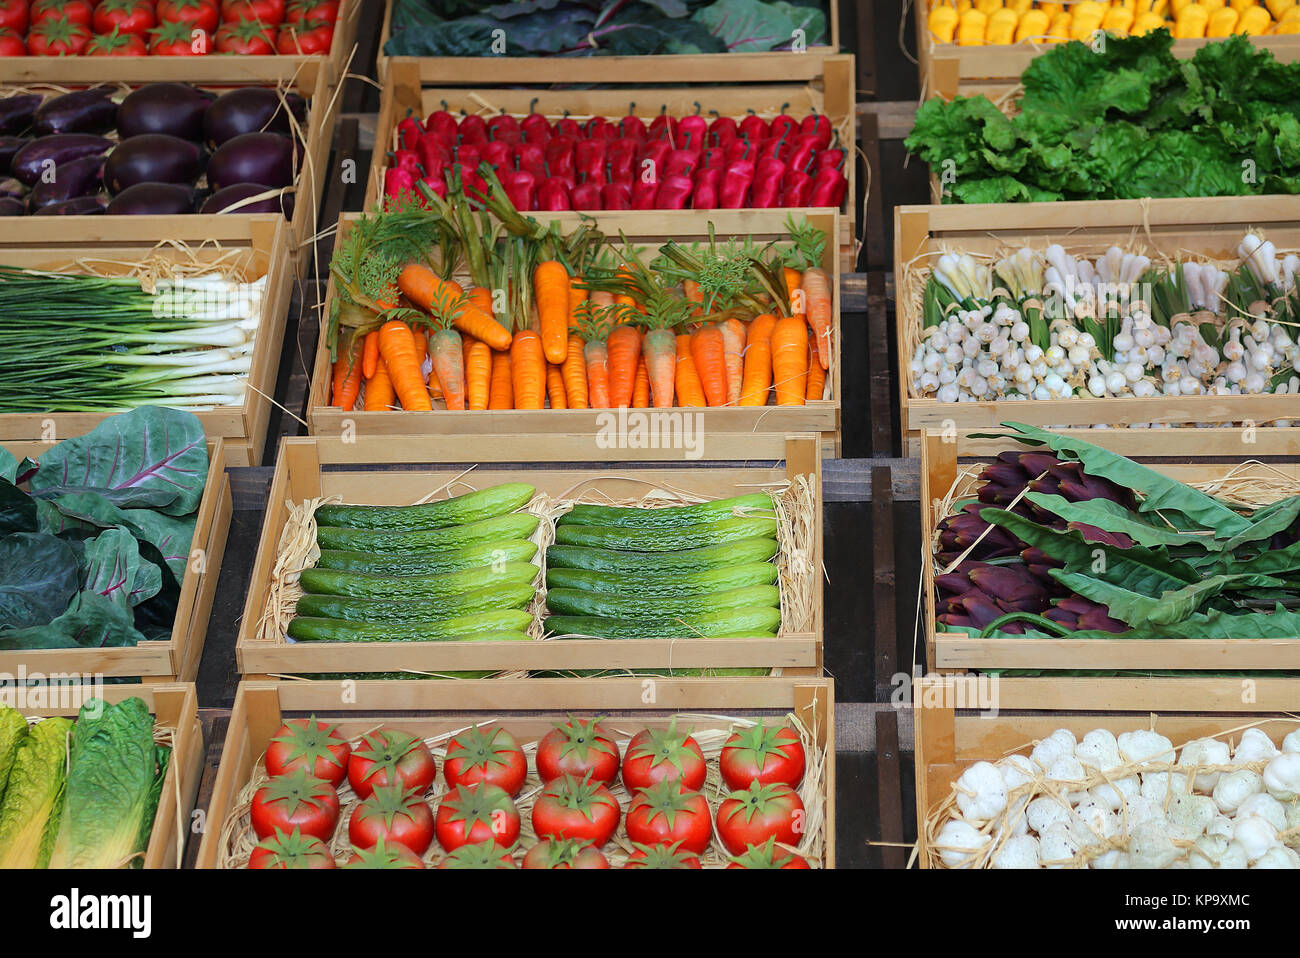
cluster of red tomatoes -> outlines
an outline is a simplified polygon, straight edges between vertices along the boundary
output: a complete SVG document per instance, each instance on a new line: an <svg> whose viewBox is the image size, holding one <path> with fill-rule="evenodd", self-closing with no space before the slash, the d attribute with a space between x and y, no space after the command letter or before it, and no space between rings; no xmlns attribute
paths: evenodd
<svg viewBox="0 0 1300 958"><path fill-rule="evenodd" d="M192 56L220 53L252 55L307 55L329 52L341 0L81 0L0 0L0 56L74 56Z"/></svg>
<svg viewBox="0 0 1300 958"><path fill-rule="evenodd" d="M805 808L796 790L804 775L805 754L798 736L791 728L757 725L732 734L719 755L719 771L729 791L714 815L703 793L708 764L696 740L671 722L666 729L644 729L629 742L625 755L598 721L573 718L551 730L538 744L535 765L543 787L533 800L531 822L536 841L523 855L522 868L609 868L602 849L622 825L633 848L627 868L697 868L715 833L737 868L809 868L808 861L781 846L798 846L804 831ZM253 795L250 821L260 841L249 859L250 868L335 868L330 845L340 821L337 788L345 777L359 799L345 827L354 852L347 866L419 868L435 839L444 853L439 868L514 868L522 821L515 802L529 773L526 755L513 736L502 728L471 727L449 741L442 769L447 788L434 810L425 798L436 777L436 760L424 742L392 729L371 733L354 750L335 728L312 719L287 721L266 751L266 769L272 778ZM620 779L631 798L626 815L611 789Z"/></svg>

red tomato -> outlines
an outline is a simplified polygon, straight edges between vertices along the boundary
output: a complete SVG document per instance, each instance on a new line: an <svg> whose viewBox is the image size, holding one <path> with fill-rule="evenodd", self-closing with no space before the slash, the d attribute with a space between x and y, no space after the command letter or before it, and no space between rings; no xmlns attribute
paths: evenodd
<svg viewBox="0 0 1300 958"><path fill-rule="evenodd" d="M348 868L391 869L421 869L425 867L419 856L406 846L395 843L390 844L382 838L370 849L358 849L343 867Z"/></svg>
<svg viewBox="0 0 1300 958"><path fill-rule="evenodd" d="M810 869L811 867L803 857L775 845L775 839L770 838L762 845L751 846L744 854L733 858L727 869Z"/></svg>
<svg viewBox="0 0 1300 958"><path fill-rule="evenodd" d="M348 781L360 798L367 798L377 786L390 783L399 778L418 795L423 795L436 778L436 766L433 756L423 742L403 733L385 730L368 735L352 754L348 768Z"/></svg>
<svg viewBox="0 0 1300 958"><path fill-rule="evenodd" d="M647 789L637 792L628 813L625 825L628 837L632 842L647 845L680 845L684 850L699 853L707 850L712 838L712 821L710 809L703 795L696 791L683 790L676 781L662 781Z"/></svg>
<svg viewBox="0 0 1300 958"><path fill-rule="evenodd" d="M687 733L680 733L675 729L675 717L667 729L646 729L636 735L629 743L622 767L624 785L631 792L644 789L662 780L679 780L688 790L699 790L704 784L707 769L703 754L697 742Z"/></svg>
<svg viewBox="0 0 1300 958"><path fill-rule="evenodd" d="M502 847L509 848L519 839L520 817L511 796L503 789L488 782L475 786L458 786L444 797L438 808L435 825L438 842L444 850L450 852L464 845L491 841Z"/></svg>
<svg viewBox="0 0 1300 958"><path fill-rule="evenodd" d="M453 851L438 864L438 869L513 869L517 867L511 854L493 841L486 841L462 845Z"/></svg>
<svg viewBox="0 0 1300 958"><path fill-rule="evenodd" d="M340 5L338 0L290 0L286 8L285 23L298 23L312 21L322 21L332 24L336 22Z"/></svg>
<svg viewBox="0 0 1300 958"><path fill-rule="evenodd" d="M146 56L149 48L143 38L135 34L127 33L120 33L116 30L111 33L93 37L85 49L83 55L90 56Z"/></svg>
<svg viewBox="0 0 1300 958"><path fill-rule="evenodd" d="M475 785L484 781L497 785L513 797L522 789L527 773L527 762L523 752L513 737L503 729L497 728L486 734L476 725L454 737L448 744L443 770L445 780L450 789L460 785Z"/></svg>
<svg viewBox="0 0 1300 958"><path fill-rule="evenodd" d="M747 729L735 732L724 745L719 760L719 771L730 790L743 790L756 781L762 784L782 782L796 789L802 779L805 766L805 753L797 733L787 726L773 727L760 723Z"/></svg>
<svg viewBox="0 0 1300 958"><path fill-rule="evenodd" d="M27 39L27 51L29 55L42 56L79 55L84 51L91 37L89 29L82 24L53 20L45 20L32 27Z"/></svg>
<svg viewBox="0 0 1300 958"><path fill-rule="evenodd" d="M90 0L36 0L29 9L29 22L31 26L48 21L60 21L82 25L89 31L92 25L94 14L94 8Z"/></svg>
<svg viewBox="0 0 1300 958"><path fill-rule="evenodd" d="M740 855L750 846L761 845L771 837L782 844L797 845L804 831L804 807L797 793L783 782L770 785L755 784L744 790L731 792L719 807L716 822L718 834L723 844L732 855Z"/></svg>
<svg viewBox="0 0 1300 958"><path fill-rule="evenodd" d="M6 28L0 28L0 56L26 56L27 48L23 38L10 29Z"/></svg>
<svg viewBox="0 0 1300 958"><path fill-rule="evenodd" d="M264 839L274 834L276 830L288 833L298 828L305 834L327 841L332 837L339 815L339 804L336 791L329 783L311 776L304 767L293 772L274 778L257 790L253 798L250 814L252 824L259 839Z"/></svg>
<svg viewBox="0 0 1300 958"><path fill-rule="evenodd" d="M277 26L284 20L285 6L284 0L224 0L221 10L222 20L226 22L237 22L241 20L257 20L268 26Z"/></svg>
<svg viewBox="0 0 1300 958"><path fill-rule="evenodd" d="M19 34L25 33L28 27L29 15L27 0L0 0L0 28L8 28Z"/></svg>
<svg viewBox="0 0 1300 958"><path fill-rule="evenodd" d="M337 731L337 726L317 721L314 715L309 719L291 719L285 722L267 747L265 761L268 774L275 776L307 766L314 775L337 787L346 776L351 746Z"/></svg>
<svg viewBox="0 0 1300 958"><path fill-rule="evenodd" d="M377 787L370 796L354 808L349 820L349 840L357 849L368 849L382 840L408 847L417 855L422 855L432 843L434 834L433 814L427 803L398 783Z"/></svg>
<svg viewBox="0 0 1300 958"><path fill-rule="evenodd" d="M185 23L210 33L217 29L221 21L217 0L159 0L156 10L159 23Z"/></svg>
<svg viewBox="0 0 1300 958"><path fill-rule="evenodd" d="M629 855L624 869L701 869L702 865L699 858L679 850L679 842L668 845L647 845L634 843L636 849Z"/></svg>
<svg viewBox="0 0 1300 958"><path fill-rule="evenodd" d="M159 56L200 56L209 54L212 49L212 38L206 31L183 22L164 23L149 32L152 38L150 48L151 54Z"/></svg>
<svg viewBox="0 0 1300 958"><path fill-rule="evenodd" d="M116 29L123 33L144 34L156 25L153 3L148 0L102 0L94 10L92 25L96 33L107 34Z"/></svg>
<svg viewBox="0 0 1300 958"><path fill-rule="evenodd" d="M543 840L529 850L524 857L522 865L523 869L609 869L609 864L605 857L595 846L574 840Z"/></svg>
<svg viewBox="0 0 1300 958"><path fill-rule="evenodd" d="M536 769L543 782L549 782L564 775L570 775L580 779L589 774L592 780L609 784L616 783L618 776L620 755L617 745L595 718L587 723L571 717L568 722L558 725L544 736L538 745L536 757Z"/></svg>
<svg viewBox="0 0 1300 958"><path fill-rule="evenodd" d="M333 869L337 867L334 859L326 843L317 837L303 835L296 828L290 833L277 832L274 836L261 841L251 853L247 867L251 869Z"/></svg>
<svg viewBox="0 0 1300 958"><path fill-rule="evenodd" d="M588 779L580 780L570 776L564 776L549 783L540 794L532 809L532 825L538 838L566 838L584 841L598 848L606 843L616 830L621 816L621 809L613 794L603 784Z"/></svg>
<svg viewBox="0 0 1300 958"><path fill-rule="evenodd" d="M319 20L282 25L278 31L276 44L277 52L283 55L310 55L328 53L332 44L333 34L333 24L327 21Z"/></svg>
<svg viewBox="0 0 1300 958"><path fill-rule="evenodd" d="M234 22L223 22L216 34L216 52L231 53L242 55L273 55L275 51L273 36L269 27L255 20L242 20Z"/></svg>

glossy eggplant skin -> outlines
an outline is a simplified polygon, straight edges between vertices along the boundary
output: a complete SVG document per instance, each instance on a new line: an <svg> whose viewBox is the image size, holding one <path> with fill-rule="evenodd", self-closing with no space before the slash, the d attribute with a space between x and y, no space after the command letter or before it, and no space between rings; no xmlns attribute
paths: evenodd
<svg viewBox="0 0 1300 958"><path fill-rule="evenodd" d="M22 200L12 196L2 196L0 199L0 217L9 216L21 216L26 214L26 205Z"/></svg>
<svg viewBox="0 0 1300 958"><path fill-rule="evenodd" d="M0 173L8 173L10 169L13 158L20 149L32 141L28 138L10 135L0 135Z"/></svg>
<svg viewBox="0 0 1300 958"><path fill-rule="evenodd" d="M269 188L253 183L238 183L219 190L207 198L199 212L206 214L220 214L241 200L267 192ZM292 219L294 208L294 197L292 193L283 192L277 197L271 197L241 207L232 213L237 214L263 214L280 212L288 219Z"/></svg>
<svg viewBox="0 0 1300 958"><path fill-rule="evenodd" d="M110 95L115 89L109 86L101 86L84 90L75 91L50 98L44 101L34 114L33 127L35 133L42 136L65 133L104 133L114 128L119 107Z"/></svg>
<svg viewBox="0 0 1300 958"><path fill-rule="evenodd" d="M215 99L213 95L186 83L161 82L146 85L134 90L122 102L117 113L117 129L121 139L149 133L167 134L196 142L202 141L204 134L204 117Z"/></svg>
<svg viewBox="0 0 1300 958"><path fill-rule="evenodd" d="M105 198L101 195L77 197L47 206L34 212L33 215L91 215L104 213L107 205Z"/></svg>
<svg viewBox="0 0 1300 958"><path fill-rule="evenodd" d="M59 165L88 155L102 155L115 146L114 141L97 135L76 133L72 134L56 134L35 139L20 149L11 160L10 174L31 187L41 178L42 173L52 165L56 170Z"/></svg>
<svg viewBox="0 0 1300 958"><path fill-rule="evenodd" d="M79 158L57 166L52 180L47 181L43 179L35 185L28 200L29 208L35 212L47 206L96 193L101 189L104 158L98 154Z"/></svg>
<svg viewBox="0 0 1300 958"><path fill-rule="evenodd" d="M104 180L109 192L116 194L134 185L148 182L193 184L200 174L201 149L197 144L166 134L143 134L123 141L109 154L104 171Z"/></svg>
<svg viewBox="0 0 1300 958"><path fill-rule="evenodd" d="M45 100L41 94L19 94L0 99L0 134L6 135L22 133L30 127L37 110Z"/></svg>
<svg viewBox="0 0 1300 958"><path fill-rule="evenodd" d="M294 124L290 122L291 115L300 127L306 121L305 100L293 94L282 95L273 88L245 87L228 92L217 98L205 115L204 132L209 145L215 148L238 136L253 132L292 133Z"/></svg>
<svg viewBox="0 0 1300 958"><path fill-rule="evenodd" d="M240 183L252 183L271 188L291 186L295 177L294 144L289 137L267 132L244 133L226 142L214 152L209 162L207 173L209 185L217 190Z"/></svg>
<svg viewBox="0 0 1300 958"><path fill-rule="evenodd" d="M124 190L113 198L106 211L108 215L168 215L187 214L194 211L195 191L185 184L150 183L137 184Z"/></svg>

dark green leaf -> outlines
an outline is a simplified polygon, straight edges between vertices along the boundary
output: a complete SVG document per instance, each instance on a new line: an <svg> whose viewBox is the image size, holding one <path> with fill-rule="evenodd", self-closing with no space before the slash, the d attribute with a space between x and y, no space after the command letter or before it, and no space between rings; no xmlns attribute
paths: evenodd
<svg viewBox="0 0 1300 958"><path fill-rule="evenodd" d="M77 555L71 545L53 536L31 533L18 533L0 538L0 570L4 571L0 584L0 628L9 627L20 628L47 624L67 608L79 585Z"/></svg>

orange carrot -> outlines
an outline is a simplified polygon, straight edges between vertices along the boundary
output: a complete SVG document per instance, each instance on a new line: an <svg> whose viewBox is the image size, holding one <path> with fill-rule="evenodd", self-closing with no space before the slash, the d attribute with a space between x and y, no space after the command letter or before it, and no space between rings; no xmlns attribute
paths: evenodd
<svg viewBox="0 0 1300 958"><path fill-rule="evenodd" d="M803 275L802 287L806 304L807 321L813 333L819 363L824 371L829 369L833 330L832 321L832 304L829 278L823 269L814 267L806 270Z"/></svg>
<svg viewBox="0 0 1300 958"><path fill-rule="evenodd" d="M777 319L771 314L760 314L749 325L745 350L743 380L739 406L762 406L766 405L772 381L771 350L771 334Z"/></svg>
<svg viewBox="0 0 1300 958"><path fill-rule="evenodd" d="M443 390L438 378L436 371L431 368L427 381L427 387L431 400L444 400Z"/></svg>
<svg viewBox="0 0 1300 958"><path fill-rule="evenodd" d="M649 379L649 384L655 408L669 408L673 406L677 360L676 351L676 337L670 328L656 328L647 332L642 345L642 352Z"/></svg>
<svg viewBox="0 0 1300 958"><path fill-rule="evenodd" d="M600 340L594 340L585 344L583 351L583 358L585 366L590 408L610 408L608 353L606 343Z"/></svg>
<svg viewBox="0 0 1300 958"><path fill-rule="evenodd" d="M683 291L686 299L699 304L703 304L703 295L700 291L698 282L686 278L683 282ZM702 315L703 310L701 305L692 310L691 316L696 317Z"/></svg>
<svg viewBox="0 0 1300 958"><path fill-rule="evenodd" d="M364 376L368 380L375 376L380 355L379 344L379 330L373 330L364 337L363 346L362 367Z"/></svg>
<svg viewBox="0 0 1300 958"><path fill-rule="evenodd" d="M676 339L677 345L677 358L675 370L675 388L678 406L687 407L702 407L707 405L706 399L700 379L692 354L692 343L693 337L689 334L679 334Z"/></svg>
<svg viewBox="0 0 1300 958"><path fill-rule="evenodd" d="M650 385L645 356L641 355L638 360L634 381L632 408L648 408L650 404Z"/></svg>
<svg viewBox="0 0 1300 958"><path fill-rule="evenodd" d="M725 358L725 347L722 333L718 325L708 324L697 331L692 338L692 355L709 406L721 406L727 403L728 393Z"/></svg>
<svg viewBox="0 0 1300 958"><path fill-rule="evenodd" d="M555 364L562 363L567 352L567 332L569 324L569 302L570 278L564 264L554 260L545 260L537 266L533 274L534 295L537 306L544 353L548 362Z"/></svg>
<svg viewBox="0 0 1300 958"><path fill-rule="evenodd" d="M804 405L808 368L808 327L802 315L778 319L771 336L772 366L777 405Z"/></svg>
<svg viewBox="0 0 1300 958"><path fill-rule="evenodd" d="M464 364L466 379L466 392L468 408L472 410L483 410L488 408L492 387L492 352L485 342L465 336Z"/></svg>
<svg viewBox="0 0 1300 958"><path fill-rule="evenodd" d="M433 359L433 374L431 378L436 377L441 387L448 410L464 410L466 406L466 385L463 349L460 334L453 329L440 329L432 335L429 341L430 352Z"/></svg>
<svg viewBox="0 0 1300 958"><path fill-rule="evenodd" d="M391 320L383 325L379 332L379 349L395 393L404 410L428 411L432 408L417 354L414 337L409 326L400 320Z"/></svg>
<svg viewBox="0 0 1300 958"><path fill-rule="evenodd" d="M506 410L514 408L512 375L510 356L509 352L501 352L493 350L491 356L491 373L488 409L497 410Z"/></svg>
<svg viewBox="0 0 1300 958"><path fill-rule="evenodd" d="M362 372L362 362L360 356L354 356L349 349L346 355L340 356L340 360L350 364L346 377L341 388L335 392L335 403L345 412L353 410L359 394L363 377Z"/></svg>
<svg viewBox="0 0 1300 958"><path fill-rule="evenodd" d="M375 375L366 381L365 393L363 407L365 411L381 411L388 410L392 405L395 399L395 394L382 356L377 362Z"/></svg>
<svg viewBox="0 0 1300 958"><path fill-rule="evenodd" d="M727 405L737 405L742 391L744 360L744 351L747 335L746 326L740 319L730 318L720 326L724 344L724 357L727 388Z"/></svg>
<svg viewBox="0 0 1300 958"><path fill-rule="evenodd" d="M397 279L397 284L402 293L419 307L431 313L440 313L465 292L460 285L450 280L443 280L427 267L420 264L412 263L403 268ZM486 342L494 349L508 349L510 345L510 333L493 316L471 301L452 323L455 329L468 333Z"/></svg>
<svg viewBox="0 0 1300 958"><path fill-rule="evenodd" d="M513 382L514 408L519 409L544 409L546 382L546 364L540 335L535 331L526 329L516 332L510 353Z"/></svg>
<svg viewBox="0 0 1300 958"><path fill-rule="evenodd" d="M616 299L613 294L603 290L592 290L589 295L589 299L595 307L600 307L612 305Z"/></svg>
<svg viewBox="0 0 1300 958"><path fill-rule="evenodd" d="M424 361L427 357L428 353L428 334L423 326L413 326L412 329L417 358L422 369Z"/></svg>
<svg viewBox="0 0 1300 958"><path fill-rule="evenodd" d="M783 267L783 274L788 294L793 297L795 293L801 286L803 278L803 274L798 270L790 267Z"/></svg>
<svg viewBox="0 0 1300 958"><path fill-rule="evenodd" d="M629 325L619 325L610 332L607 341L610 388L610 401L615 408L629 406L633 395L637 362L641 351L641 335L637 327Z"/></svg>
<svg viewBox="0 0 1300 958"><path fill-rule="evenodd" d="M580 336L572 334L568 337L566 358L561 368L566 392L566 404L568 408L583 409L589 408L588 391L583 352L584 344Z"/></svg>
<svg viewBox="0 0 1300 958"><path fill-rule="evenodd" d="M560 366L548 363L546 375L547 396L552 409L568 409L563 377Z"/></svg>
<svg viewBox="0 0 1300 958"><path fill-rule="evenodd" d="M808 355L809 364L805 396L806 400L821 400L824 394L827 372L816 360L817 356L815 349L810 341Z"/></svg>
<svg viewBox="0 0 1300 958"><path fill-rule="evenodd" d="M582 275L576 275L571 278L569 283L568 300L569 327L573 324L576 318L576 312L580 304L588 298L588 291L575 285L583 280Z"/></svg>

